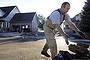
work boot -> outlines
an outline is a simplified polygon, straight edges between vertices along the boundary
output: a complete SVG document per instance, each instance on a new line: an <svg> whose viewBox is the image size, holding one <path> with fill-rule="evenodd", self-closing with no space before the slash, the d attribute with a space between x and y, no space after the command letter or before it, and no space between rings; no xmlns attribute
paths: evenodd
<svg viewBox="0 0 90 60"><path fill-rule="evenodd" d="M50 56L47 52L42 51L41 54L47 57L51 57Z"/></svg>

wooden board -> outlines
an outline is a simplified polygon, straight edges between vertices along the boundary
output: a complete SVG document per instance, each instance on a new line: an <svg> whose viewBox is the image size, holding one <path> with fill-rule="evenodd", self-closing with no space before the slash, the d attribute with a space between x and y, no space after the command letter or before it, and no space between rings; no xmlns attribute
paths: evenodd
<svg viewBox="0 0 90 60"><path fill-rule="evenodd" d="M71 37L67 39L71 42L77 43L81 43L86 44L90 46L90 40L84 39L74 39L74 37Z"/></svg>

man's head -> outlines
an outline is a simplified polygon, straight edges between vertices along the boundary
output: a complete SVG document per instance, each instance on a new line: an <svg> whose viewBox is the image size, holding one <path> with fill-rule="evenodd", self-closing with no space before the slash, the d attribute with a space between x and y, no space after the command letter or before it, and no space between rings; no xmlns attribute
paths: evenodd
<svg viewBox="0 0 90 60"><path fill-rule="evenodd" d="M70 4L67 2L63 2L65 3L62 3L60 10L63 14L67 13L68 12L70 8Z"/></svg>

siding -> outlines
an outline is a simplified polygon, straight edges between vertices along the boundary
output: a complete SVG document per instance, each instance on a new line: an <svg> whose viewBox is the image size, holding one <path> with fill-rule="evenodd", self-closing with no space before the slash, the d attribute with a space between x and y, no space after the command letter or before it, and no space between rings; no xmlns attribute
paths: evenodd
<svg viewBox="0 0 90 60"><path fill-rule="evenodd" d="M37 14L35 14L33 19L32 22L32 31L35 33L39 32L38 31L38 23L37 18Z"/></svg>

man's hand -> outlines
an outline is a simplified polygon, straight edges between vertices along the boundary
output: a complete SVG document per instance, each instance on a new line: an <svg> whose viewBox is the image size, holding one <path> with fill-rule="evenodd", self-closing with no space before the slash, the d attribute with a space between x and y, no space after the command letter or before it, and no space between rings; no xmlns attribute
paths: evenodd
<svg viewBox="0 0 90 60"><path fill-rule="evenodd" d="M64 37L66 44L69 45L68 39L70 36L66 34L65 33Z"/></svg>

